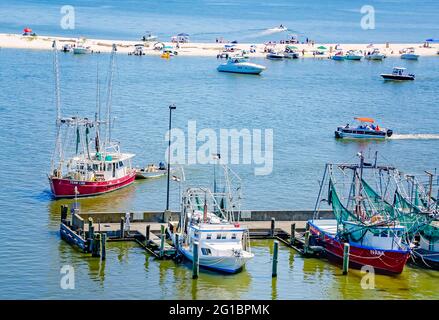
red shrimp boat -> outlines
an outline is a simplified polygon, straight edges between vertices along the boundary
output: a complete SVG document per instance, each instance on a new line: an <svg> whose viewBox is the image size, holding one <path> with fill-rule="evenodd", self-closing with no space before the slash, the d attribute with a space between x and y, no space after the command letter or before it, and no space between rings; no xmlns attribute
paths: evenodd
<svg viewBox="0 0 439 320"><path fill-rule="evenodd" d="M410 256L410 246L404 241L407 231L405 226L399 224L392 206L377 194L371 192L370 187L363 178L363 169L374 169L380 172L389 172L395 168L387 166L378 166L374 164L364 163L364 156L360 153L360 164L327 164L318 199L316 205L316 211L313 219L308 222L309 230L311 238L310 243L323 247L326 257L341 263L343 259L345 242L350 245L349 260L350 267L360 269L365 266L373 267L375 273L398 274L402 272L406 263ZM326 220L318 219L318 206L323 200L327 201L332 207L336 219ZM346 179L351 182L348 192L346 205L342 203L344 194L335 189L337 184L348 185L338 177L334 177L336 172L342 172ZM323 183L329 172L329 186L327 199L321 199ZM352 175L348 175L348 171L352 171Z"/></svg>
<svg viewBox="0 0 439 320"><path fill-rule="evenodd" d="M55 198L66 198L92 196L98 195L117 190L133 183L137 172L132 168L131 159L136 155L121 152L119 142L111 141L111 96L112 74L114 66L115 45L113 49L110 60L110 73L107 100L107 116L105 121L100 121L100 103L98 98L97 109L94 120L76 117L61 117L59 90L58 56L55 42L54 44L57 112L57 133L55 151L52 159L51 170L48 177L52 193ZM105 138L101 143L100 133L100 125L106 125ZM91 129L95 130L94 139L90 137ZM74 144L76 148L69 148Z"/></svg>

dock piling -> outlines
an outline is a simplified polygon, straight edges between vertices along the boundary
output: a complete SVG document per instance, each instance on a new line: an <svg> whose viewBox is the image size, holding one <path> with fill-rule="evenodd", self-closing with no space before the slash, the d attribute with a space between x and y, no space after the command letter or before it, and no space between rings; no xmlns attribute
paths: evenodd
<svg viewBox="0 0 439 320"><path fill-rule="evenodd" d="M305 233L304 247L303 249L305 254L308 254L309 252L309 243L310 233L311 232L307 231Z"/></svg>
<svg viewBox="0 0 439 320"><path fill-rule="evenodd" d="M65 223L66 219L67 221L68 206L66 205L61 205L61 222Z"/></svg>
<svg viewBox="0 0 439 320"><path fill-rule="evenodd" d="M270 236L273 237L275 236L275 219L273 216L271 219L271 223Z"/></svg>
<svg viewBox="0 0 439 320"><path fill-rule="evenodd" d="M106 236L108 236L104 233L102 233L101 236L101 260L105 260L106 258Z"/></svg>
<svg viewBox="0 0 439 320"><path fill-rule="evenodd" d="M121 217L120 224L120 238L124 238L124 219L125 218Z"/></svg>
<svg viewBox="0 0 439 320"><path fill-rule="evenodd" d="M272 277L277 277L277 272L278 256L279 242L274 240L273 262L272 260Z"/></svg>
<svg viewBox="0 0 439 320"><path fill-rule="evenodd" d="M349 243L344 243L343 260L343 275L347 275L348 274L349 264L350 245Z"/></svg>
<svg viewBox="0 0 439 320"><path fill-rule="evenodd" d="M174 245L177 252L178 254L179 246L179 235L177 232L175 235L175 243Z"/></svg>
<svg viewBox="0 0 439 320"><path fill-rule="evenodd" d="M150 227L152 226L148 225L146 227L146 232L145 237L146 243L148 243L150 239Z"/></svg>
<svg viewBox="0 0 439 320"><path fill-rule="evenodd" d="M290 245L294 245L295 243L295 234L296 224L294 223L291 224L290 240Z"/></svg>
<svg viewBox="0 0 439 320"><path fill-rule="evenodd" d="M100 255L100 250L101 234L98 233L94 235L93 243L92 248L92 257L99 257Z"/></svg>
<svg viewBox="0 0 439 320"><path fill-rule="evenodd" d="M192 279L196 279L198 278L199 270L199 256L198 247L198 243L194 242L193 245L193 258L192 275Z"/></svg>
<svg viewBox="0 0 439 320"><path fill-rule="evenodd" d="M160 257L162 258L164 255L165 237L165 229L164 225L161 225L160 243Z"/></svg>

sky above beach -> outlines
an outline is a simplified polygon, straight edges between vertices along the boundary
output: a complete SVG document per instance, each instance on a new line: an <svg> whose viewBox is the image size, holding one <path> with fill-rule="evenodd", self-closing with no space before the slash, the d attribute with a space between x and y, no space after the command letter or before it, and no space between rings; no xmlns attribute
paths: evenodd
<svg viewBox="0 0 439 320"><path fill-rule="evenodd" d="M20 33L24 27L30 26L37 34L53 35L82 36L90 38L119 39L138 39L148 30L165 40L180 32L189 33L194 41L206 41L211 42L220 37L229 40L237 40L241 42L257 42L283 39L289 35L285 33L272 33L268 29L282 24L288 27L289 32L299 35L303 41L307 37L318 42L343 42L347 43L370 42L421 42L427 38L439 38L439 2L435 0L371 0L367 1L349 0L326 1L322 0L306 1L277 0L269 1L241 0L197 0L193 1L181 0L157 1L133 0L124 1L108 0L99 1L73 0L69 1L61 0L2 0L0 4L0 33ZM63 16L60 11L63 5L72 5L75 10L75 29L62 29L60 22ZM361 28L361 20L364 15L360 10L365 5L372 6L375 12L375 29L365 30Z"/></svg>

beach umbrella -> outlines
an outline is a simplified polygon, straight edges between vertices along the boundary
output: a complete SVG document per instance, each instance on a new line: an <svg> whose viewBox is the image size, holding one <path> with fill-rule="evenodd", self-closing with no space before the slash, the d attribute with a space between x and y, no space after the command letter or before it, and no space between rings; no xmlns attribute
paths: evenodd
<svg viewBox="0 0 439 320"><path fill-rule="evenodd" d="M189 37L189 34L185 33L180 33L176 36L185 37Z"/></svg>
<svg viewBox="0 0 439 320"><path fill-rule="evenodd" d="M287 48L291 49L296 50L299 48L295 46L287 46Z"/></svg>
<svg viewBox="0 0 439 320"><path fill-rule="evenodd" d="M320 46L318 47L317 48L317 49L322 50L326 50L328 49L324 46Z"/></svg>
<svg viewBox="0 0 439 320"><path fill-rule="evenodd" d="M24 30L24 33L31 33L32 31L32 29L27 27L28 28L24 28L23 32Z"/></svg>

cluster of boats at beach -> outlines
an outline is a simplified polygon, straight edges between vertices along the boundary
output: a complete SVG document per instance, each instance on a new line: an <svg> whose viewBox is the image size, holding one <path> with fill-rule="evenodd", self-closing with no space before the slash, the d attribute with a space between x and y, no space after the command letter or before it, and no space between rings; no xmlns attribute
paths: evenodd
<svg viewBox="0 0 439 320"><path fill-rule="evenodd" d="M327 164L320 186L314 217L307 223L310 236L310 251L317 247L322 249L326 257L341 261L345 244L350 244L350 259L352 267L372 266L376 272L397 274L402 272L406 263L410 260L424 267L438 270L439 266L439 252L438 197L433 195L433 174L428 173L430 179L427 187L412 175L404 174L390 165L378 165L376 156L374 162L367 162L360 152L358 163ZM61 116L58 53L54 42L54 55L56 92L57 132L55 148L48 177L52 193L55 198L73 198L95 196L114 191L132 184L136 178L151 178L163 176L170 172L163 162L156 166L151 164L141 169L134 168L132 162L135 154L121 152L120 143L112 139L111 94L116 48L114 44L110 60L105 119L101 119L101 103L97 101L95 119ZM240 177L226 165L222 165L222 170L214 170L213 186L186 186L181 194L181 210L178 221L170 222L167 229L169 239L177 250L179 256L192 261L197 254L200 266L222 272L231 273L239 272L254 256L251 251L249 231L239 220L241 213L242 186ZM366 137L383 138L392 136L392 130L378 127L371 118L356 118L361 124L357 127L344 126L337 128L335 134L337 138L354 137ZM333 208L334 219L319 219L321 203L326 203ZM237 58L232 67L251 72L255 67L245 61ZM184 183L184 173L175 178ZM214 155L214 159L220 159L220 155Z"/></svg>

